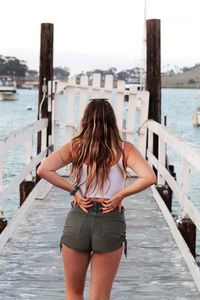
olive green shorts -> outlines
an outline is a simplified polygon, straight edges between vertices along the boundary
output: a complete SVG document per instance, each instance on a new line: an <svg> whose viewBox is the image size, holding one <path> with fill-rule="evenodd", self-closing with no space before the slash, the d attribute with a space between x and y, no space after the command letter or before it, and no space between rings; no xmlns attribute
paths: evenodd
<svg viewBox="0 0 200 300"><path fill-rule="evenodd" d="M102 204L98 202L93 202L93 206L88 209L88 213L86 213L78 206L73 206L66 216L63 232L60 241L60 251L61 253L63 243L67 246L71 248L76 250L89 252L93 251L102 253L105 252L113 251L119 248L124 244L124 253L127 258L126 225L124 213L125 210L123 206L121 212L118 209L108 213L102 213L101 210Z"/></svg>

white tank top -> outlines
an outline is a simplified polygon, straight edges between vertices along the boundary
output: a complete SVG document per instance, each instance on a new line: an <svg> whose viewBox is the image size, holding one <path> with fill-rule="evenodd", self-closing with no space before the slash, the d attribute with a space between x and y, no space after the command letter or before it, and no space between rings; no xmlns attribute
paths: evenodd
<svg viewBox="0 0 200 300"><path fill-rule="evenodd" d="M123 161L122 163L123 156L121 156L118 162L118 165L116 164L110 167L110 170L108 176L108 178L104 183L102 192L98 187L98 183L96 186L96 179L94 179L94 180L86 194L85 195L86 189L87 169L87 165L83 164L82 170L82 174L79 185L80 187L81 192L84 197L99 198L110 198L115 194L123 189L125 185L126 178L126 174L122 175L122 173L118 166L119 165L123 171ZM124 144L123 142L122 147L122 149Z"/></svg>

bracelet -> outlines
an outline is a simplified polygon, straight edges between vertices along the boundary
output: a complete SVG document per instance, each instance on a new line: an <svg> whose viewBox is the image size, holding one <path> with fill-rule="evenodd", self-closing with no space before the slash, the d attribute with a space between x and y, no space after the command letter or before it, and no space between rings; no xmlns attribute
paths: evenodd
<svg viewBox="0 0 200 300"><path fill-rule="evenodd" d="M70 195L73 196L74 196L77 191L80 190L79 186L78 185L74 185L74 188L70 191Z"/></svg>

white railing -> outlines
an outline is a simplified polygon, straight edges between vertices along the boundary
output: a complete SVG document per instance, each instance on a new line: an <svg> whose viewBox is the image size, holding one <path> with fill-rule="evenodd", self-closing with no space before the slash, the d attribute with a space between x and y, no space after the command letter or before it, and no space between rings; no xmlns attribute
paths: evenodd
<svg viewBox="0 0 200 300"><path fill-rule="evenodd" d="M12 134L8 137L0 140L0 218L2 217L3 211L4 201L18 188L20 184L24 179L28 180L32 180L32 171L47 154L46 139L46 132L48 123L48 119L42 119L37 121L33 124L28 126L27 127ZM5 188L3 185L3 156L6 151L11 149L14 151L15 146L22 143L26 145L26 164L19 174L14 177ZM41 151L38 155L33 158L33 138L34 134L39 133L37 132L42 131L42 138Z"/></svg>
<svg viewBox="0 0 200 300"><path fill-rule="evenodd" d="M164 126L154 121L149 120L146 125L148 129L148 142L147 157L149 161L158 171L158 184L163 184L166 182L172 190L181 208L181 218L190 218L194 223L200 231L200 213L196 207L192 203L189 199L190 181L190 171L192 167L197 168L195 169L200 170L200 152L188 145L183 141L172 133ZM180 157L181 157L182 161L181 183L179 185L166 167L166 149L167 145L173 148ZM159 135L159 140L158 159L153 155L153 134Z"/></svg>
<svg viewBox="0 0 200 300"><path fill-rule="evenodd" d="M61 91L66 90L67 94L67 101L65 125L65 142L69 141L73 136L79 127L79 122L89 99L92 98L104 97L109 99L114 108L119 128L124 138L128 141L133 142L135 133L139 135L138 146L141 152L145 155L146 147L146 128L142 125L146 122L148 118L149 96L149 92L145 91L137 91L134 85L131 85L127 91L124 81L117 81L114 88L113 75L106 75L104 85L102 88L100 74L94 74L93 76L92 85L88 83L88 77L84 75L80 77L80 84L76 84L76 78L74 77L69 79L66 83L55 81L53 89L54 94L53 101L53 125L52 142L54 145L54 149L58 149L58 141L60 121L59 110L60 103L59 96ZM125 106L125 96L128 96L129 100L126 104L126 109ZM78 100L78 110L77 107L77 98Z"/></svg>

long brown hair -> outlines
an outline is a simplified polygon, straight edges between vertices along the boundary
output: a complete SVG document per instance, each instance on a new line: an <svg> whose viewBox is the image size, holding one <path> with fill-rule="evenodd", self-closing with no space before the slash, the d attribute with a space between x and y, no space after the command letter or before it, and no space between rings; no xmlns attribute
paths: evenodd
<svg viewBox="0 0 200 300"><path fill-rule="evenodd" d="M123 157L123 170L118 166L125 177L126 171L124 160L124 152L121 146L122 142L116 120L115 114L111 104L104 98L100 98L96 99L91 99L85 109L81 122L80 133L72 139L72 164L71 175L78 184L80 180L82 172L82 166L85 161L87 161L87 172L86 191L88 191L94 179L96 178L96 183L102 192L104 182L108 177L110 167L113 162L117 163L117 159L120 153Z"/></svg>

